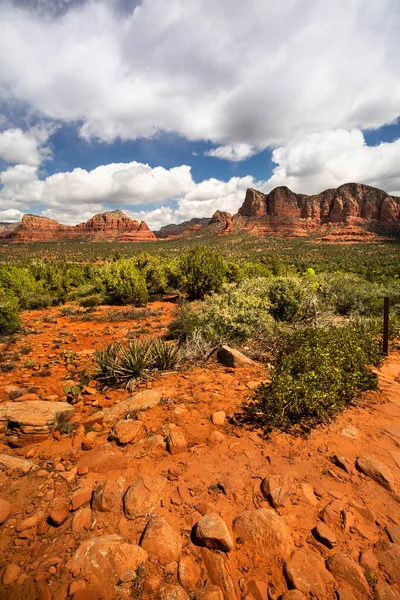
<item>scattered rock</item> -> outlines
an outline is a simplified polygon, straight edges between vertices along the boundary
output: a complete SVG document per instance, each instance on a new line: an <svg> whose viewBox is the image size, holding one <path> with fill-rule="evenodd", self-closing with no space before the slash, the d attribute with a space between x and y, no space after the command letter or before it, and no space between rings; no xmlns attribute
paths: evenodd
<svg viewBox="0 0 400 600"><path fill-rule="evenodd" d="M230 533L226 524L223 519L216 514L211 513L202 517L195 528L195 536L196 540L199 544L208 548L228 552L233 549L234 544Z"/></svg>
<svg viewBox="0 0 400 600"><path fill-rule="evenodd" d="M305 598L306 598L304 594L298 590L289 590L279 597L279 600L305 600Z"/></svg>
<svg viewBox="0 0 400 600"><path fill-rule="evenodd" d="M92 511L90 507L86 507L75 513L72 522L72 532L78 536L85 531L90 530L92 525Z"/></svg>
<svg viewBox="0 0 400 600"><path fill-rule="evenodd" d="M192 591L196 588L198 584L201 579L201 568L199 562L196 562L192 556L189 555L185 556L181 556L179 561L178 570L178 580L184 589Z"/></svg>
<svg viewBox="0 0 400 600"><path fill-rule="evenodd" d="M354 596L346 590L342 588L338 588L336 591L337 600L356 600Z"/></svg>
<svg viewBox="0 0 400 600"><path fill-rule="evenodd" d="M255 363L250 359L237 350L230 347L224 344L217 352L217 358L218 362L227 367L233 368L254 366Z"/></svg>
<svg viewBox="0 0 400 600"><path fill-rule="evenodd" d="M6 587L14 583L18 578L21 572L21 570L20 566L14 563L11 563L7 564L3 572L2 579L2 584Z"/></svg>
<svg viewBox="0 0 400 600"><path fill-rule="evenodd" d="M85 488L80 488L72 495L71 500L71 511L76 511L77 510L86 504L90 504L91 500L92 500L93 492L92 488L88 487L83 487Z"/></svg>
<svg viewBox="0 0 400 600"><path fill-rule="evenodd" d="M313 488L310 484L306 483L302 483L300 486L300 489L302 493L304 498L307 502L309 504L312 506L316 506L318 503L318 499L315 494Z"/></svg>
<svg viewBox="0 0 400 600"><path fill-rule="evenodd" d="M159 593L159 600L190 600L189 597L183 588L178 585L168 584L161 587Z"/></svg>
<svg viewBox="0 0 400 600"><path fill-rule="evenodd" d="M217 444L222 443L225 439L225 438L224 434L219 431L216 430L216 431L211 432L209 436L208 437L208 441L212 444Z"/></svg>
<svg viewBox="0 0 400 600"><path fill-rule="evenodd" d="M111 433L111 437L115 440L117 444L121 445L125 445L139 440L145 438L146 431L142 423L138 421L132 419L128 419L119 421L114 427Z"/></svg>
<svg viewBox="0 0 400 600"><path fill-rule="evenodd" d="M175 430L170 432L167 438L167 448L168 452L172 455L176 455L187 451L187 443L185 438L182 432L176 431Z"/></svg>
<svg viewBox="0 0 400 600"><path fill-rule="evenodd" d="M351 426L347 426L347 427L341 430L341 435L344 437L351 439L358 439L358 431L355 427Z"/></svg>
<svg viewBox="0 0 400 600"><path fill-rule="evenodd" d="M113 535L106 537L97 537L86 540L80 545L75 555L74 560L75 568L81 570L81 576L102 589L105 598L115 599L115 587L118 582L123 582L127 585L131 584L132 580L136 577L137 569L147 561L147 554L145 550L139 546L127 543L118 536Z"/></svg>
<svg viewBox="0 0 400 600"><path fill-rule="evenodd" d="M109 408L97 413L98 422L102 422L106 424L113 423L119 420L124 419L127 415L148 410L160 403L162 396L161 392L157 390L143 390L126 399L126 400L118 403Z"/></svg>
<svg viewBox="0 0 400 600"><path fill-rule="evenodd" d="M371 523L375 523L375 515L371 508L368 507L354 500L350 500L350 506L356 510L363 518Z"/></svg>
<svg viewBox="0 0 400 600"><path fill-rule="evenodd" d="M363 473L367 476L371 478L379 484L385 488L390 491L394 491L395 487L395 482L394 477L392 473L388 467L379 461L366 456L362 456L357 459L356 464L357 468Z"/></svg>
<svg viewBox="0 0 400 600"><path fill-rule="evenodd" d="M226 414L224 411L218 411L213 413L211 419L213 424L217 426L221 426L224 425Z"/></svg>
<svg viewBox="0 0 400 600"><path fill-rule="evenodd" d="M260 488L265 499L267 499L274 508L284 507L286 504L293 491L293 481L288 475L270 475L262 480Z"/></svg>
<svg viewBox="0 0 400 600"><path fill-rule="evenodd" d="M393 581L400 587L400 546L386 541L382 541L375 545L374 553L380 564Z"/></svg>
<svg viewBox="0 0 400 600"><path fill-rule="evenodd" d="M390 525L386 527L386 529L387 533L391 542L400 545L400 525ZM0 521L1 523L1 518Z"/></svg>
<svg viewBox="0 0 400 600"><path fill-rule="evenodd" d="M298 550L295 550L287 560L284 567L286 576L291 585L298 590L307 594L309 593L318 598L325 598L327 595L326 588L333 585L334 581L333 577L326 568L323 558L317 553L309 547L305 547Z"/></svg>
<svg viewBox="0 0 400 600"><path fill-rule="evenodd" d="M233 530L237 538L244 542L248 543L257 552L267 552L272 555L276 554L283 559L287 558L294 548L294 544L288 527L282 518L277 515L273 510L269 509L246 510L235 518L233 525Z"/></svg>
<svg viewBox="0 0 400 600"><path fill-rule="evenodd" d="M256 580L252 580L247 583L247 590L251 595L254 600L269 600L268 589L268 584L263 581Z"/></svg>
<svg viewBox="0 0 400 600"><path fill-rule="evenodd" d="M348 459L347 457L336 454L333 458L334 462L338 466L350 475L354 474L354 469L353 462Z"/></svg>
<svg viewBox="0 0 400 600"><path fill-rule="evenodd" d="M63 524L68 518L70 514L69 505L68 501L58 501L53 508L49 516L49 519L52 524L57 527Z"/></svg>
<svg viewBox="0 0 400 600"><path fill-rule="evenodd" d="M116 481L110 480L105 480L99 483L93 493L92 508L100 512L112 512L118 509L122 502L125 480L124 478L120 477Z"/></svg>
<svg viewBox="0 0 400 600"><path fill-rule="evenodd" d="M327 559L326 563L329 570L334 576L337 579L349 585L365 595L365 597L368 597L369 591L369 587L364 575L362 568L353 559L346 555L341 553L337 553Z"/></svg>
<svg viewBox="0 0 400 600"><path fill-rule="evenodd" d="M223 594L221 590L218 586L214 585L208 585L208 586L199 591L196 596L196 600L224 600L224 598Z"/></svg>
<svg viewBox="0 0 400 600"><path fill-rule="evenodd" d="M25 531L33 528L36 527L36 526L43 515L41 514L39 515L35 515L22 520L23 521L18 521L15 526L15 531L20 532Z"/></svg>
<svg viewBox="0 0 400 600"><path fill-rule="evenodd" d="M145 549L147 553L155 557L163 566L179 559L182 543L180 535L163 517L157 517L151 519L147 525L140 541L140 546Z"/></svg>
<svg viewBox="0 0 400 600"><path fill-rule="evenodd" d="M75 409L66 402L51 402L36 400L35 401L9 402L0 405L0 437L4 437L4 442L10 446L19 447L37 443L48 439L53 432L58 423L70 419Z"/></svg>
<svg viewBox="0 0 400 600"><path fill-rule="evenodd" d="M390 585L386 584L377 584L374 589L374 600L400 600L400 592Z"/></svg>
<svg viewBox="0 0 400 600"><path fill-rule="evenodd" d="M36 464L29 460L24 459L6 454L0 454L0 470L6 470L11 469L23 475L25 475L31 471L39 469Z"/></svg>
<svg viewBox="0 0 400 600"><path fill-rule="evenodd" d="M165 478L159 475L143 475L137 479L128 489L123 499L125 516L129 519L134 519L140 516L150 516L153 512L160 501L163 495L167 482Z"/></svg>
<svg viewBox="0 0 400 600"><path fill-rule="evenodd" d="M202 558L211 582L221 590L223 595L224 600L239 600L241 596L236 580L236 566L234 561L234 557L230 554L216 552L203 547L201 550Z"/></svg>
<svg viewBox="0 0 400 600"><path fill-rule="evenodd" d="M329 548L333 548L337 543L336 535L333 533L325 523L318 523L315 529L315 535L318 540L322 543Z"/></svg>
<svg viewBox="0 0 400 600"><path fill-rule="evenodd" d="M325 506L320 512L318 516L326 525L337 528L341 528L343 524L344 505L342 501L337 499L334 499Z"/></svg>
<svg viewBox="0 0 400 600"><path fill-rule="evenodd" d="M12 507L11 503L4 499L0 498L0 525L4 523L10 515L12 511Z"/></svg>

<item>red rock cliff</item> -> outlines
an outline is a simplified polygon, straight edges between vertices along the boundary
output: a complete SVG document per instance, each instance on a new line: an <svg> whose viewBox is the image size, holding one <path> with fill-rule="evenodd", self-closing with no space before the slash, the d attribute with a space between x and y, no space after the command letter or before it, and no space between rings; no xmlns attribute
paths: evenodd
<svg viewBox="0 0 400 600"><path fill-rule="evenodd" d="M15 242L41 242L79 239L91 241L103 240L112 241L147 241L156 240L156 236L151 232L145 222L141 222L131 219L120 210L116 210L94 216L86 222L75 226L65 226L52 219L33 215L24 215L20 224L15 227L11 232L6 231L2 237Z"/></svg>

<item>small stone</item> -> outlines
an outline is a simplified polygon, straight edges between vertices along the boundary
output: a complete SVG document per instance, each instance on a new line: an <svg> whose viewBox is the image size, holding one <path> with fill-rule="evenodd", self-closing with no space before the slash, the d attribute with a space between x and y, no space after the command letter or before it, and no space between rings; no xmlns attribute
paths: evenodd
<svg viewBox="0 0 400 600"><path fill-rule="evenodd" d="M159 600L190 600L189 597L185 591L181 586L170 584L166 584L160 588L159 595Z"/></svg>
<svg viewBox="0 0 400 600"><path fill-rule="evenodd" d="M298 590L289 590L279 597L279 600L305 600L305 598L306 598L304 594Z"/></svg>
<svg viewBox="0 0 400 600"><path fill-rule="evenodd" d="M121 445L125 445L139 440L145 438L146 431L142 423L139 421L131 419L122 420L117 423L116 424L111 432L111 437L115 440L117 444Z"/></svg>
<svg viewBox="0 0 400 600"><path fill-rule="evenodd" d="M295 550L287 560L285 564L285 573L290 584L298 590L306 594L310 593L318 598L324 598L328 596L326 592L327 587L333 585L334 581L333 577L326 568L323 558L316 552L307 546L298 550Z"/></svg>
<svg viewBox="0 0 400 600"><path fill-rule="evenodd" d="M37 525L39 520L39 517L35 515L36 516L29 517L23 520L18 522L15 527L16 532L20 532L31 529Z"/></svg>
<svg viewBox="0 0 400 600"><path fill-rule="evenodd" d="M120 507L122 501L123 489L125 481L123 478L119 478L117 481L105 480L98 484L93 494L92 504L92 508L100 512L112 512Z"/></svg>
<svg viewBox="0 0 400 600"><path fill-rule="evenodd" d="M78 512L74 514L72 522L72 532L76 535L78 535L85 531L91 530L92 520L92 511L90 507L85 507Z"/></svg>
<svg viewBox="0 0 400 600"><path fill-rule="evenodd" d="M2 577L2 584L6 587L12 584L16 581L19 576L21 572L21 567L14 563L9 563L5 568Z"/></svg>
<svg viewBox="0 0 400 600"><path fill-rule="evenodd" d="M52 594L49 588L45 588L39 591L38 600L52 600Z"/></svg>
<svg viewBox="0 0 400 600"><path fill-rule="evenodd" d="M70 514L69 507L69 503L65 501L60 501L56 503L49 516L49 519L52 524L57 527L65 523L68 518Z"/></svg>
<svg viewBox="0 0 400 600"><path fill-rule="evenodd" d="M315 529L315 535L318 540L322 543L329 548L333 548L337 543L337 539L335 535L329 528L325 523L318 523Z"/></svg>
<svg viewBox="0 0 400 600"><path fill-rule="evenodd" d="M391 542L400 545L400 525L390 525L386 527L386 529L387 533Z"/></svg>
<svg viewBox="0 0 400 600"><path fill-rule="evenodd" d="M347 426L346 428L342 429L341 434L344 437L351 439L358 439L358 432L356 428L352 426Z"/></svg>
<svg viewBox="0 0 400 600"><path fill-rule="evenodd" d="M178 579L183 588L187 590L194 590L201 579L201 569L199 563L194 560L191 556L181 556L179 561L178 570Z"/></svg>
<svg viewBox="0 0 400 600"><path fill-rule="evenodd" d="M395 482L393 474L388 467L379 461L366 456L362 456L357 459L356 465L359 470L367 476L371 478L383 487L390 491L394 491L395 487Z"/></svg>
<svg viewBox="0 0 400 600"><path fill-rule="evenodd" d="M218 411L213 413L211 419L213 424L217 426L221 426L224 425L226 414L224 411Z"/></svg>
<svg viewBox="0 0 400 600"><path fill-rule="evenodd" d="M167 448L168 452L172 455L176 455L187 451L187 443L185 438L182 432L176 431L171 431L168 436L167 441Z"/></svg>
<svg viewBox="0 0 400 600"><path fill-rule="evenodd" d="M155 556L160 563L164 565L178 560L181 552L182 541L179 533L169 524L167 520L162 517L156 517L149 521L143 534L139 545L149 554Z"/></svg>
<svg viewBox="0 0 400 600"><path fill-rule="evenodd" d="M390 585L386 584L377 584L374 589L374 600L400 600L400 593L397 589Z"/></svg>
<svg viewBox="0 0 400 600"><path fill-rule="evenodd" d="M4 523L8 518L10 515L12 511L12 507L11 503L4 499L0 498L0 525Z"/></svg>
<svg viewBox="0 0 400 600"><path fill-rule="evenodd" d="M89 471L88 467L86 466L79 466L77 470L77 475L80 476L86 475Z"/></svg>
<svg viewBox="0 0 400 600"><path fill-rule="evenodd" d="M217 352L217 358L218 362L227 367L233 368L254 366L255 362L250 359L237 350L230 347L224 344Z"/></svg>
<svg viewBox="0 0 400 600"><path fill-rule="evenodd" d="M219 431L212 431L208 437L208 441L213 444L217 444L222 443L225 439L225 438L224 434Z"/></svg>
<svg viewBox="0 0 400 600"><path fill-rule="evenodd" d="M257 553L263 552L274 553L285 560L294 549L294 545L290 531L284 520L280 517L272 509L257 509L244 511L236 517L233 523L233 531L237 538L241 538L253 551Z"/></svg>
<svg viewBox="0 0 400 600"><path fill-rule="evenodd" d="M340 528L342 524L343 520L343 515L344 507L343 502L337 499L334 499L325 506L320 512L318 516L326 525L338 528Z"/></svg>
<svg viewBox="0 0 400 600"><path fill-rule="evenodd" d="M199 591L196 596L196 600L224 600L224 596L219 586L213 585L208 585L208 586Z"/></svg>
<svg viewBox="0 0 400 600"><path fill-rule="evenodd" d="M123 500L125 516L129 519L134 519L151 515L162 498L167 482L164 477L157 475L144 475L138 478L128 489Z"/></svg>
<svg viewBox="0 0 400 600"><path fill-rule="evenodd" d="M333 458L334 462L338 466L350 475L353 475L355 470L353 464L347 457L336 454Z"/></svg>
<svg viewBox="0 0 400 600"><path fill-rule="evenodd" d="M195 536L196 540L199 544L208 548L228 552L233 549L234 545L231 535L226 524L223 519L216 514L211 513L203 516L197 524L195 531Z"/></svg>
<svg viewBox="0 0 400 600"><path fill-rule="evenodd" d="M268 588L268 584L266 582L257 580L252 580L248 582L247 587L248 592L254 600L269 600Z"/></svg>
<svg viewBox="0 0 400 600"><path fill-rule="evenodd" d="M293 491L293 482L289 476L285 475L270 475L262 480L260 488L265 499L267 499L274 508L284 507L286 504Z"/></svg>
<svg viewBox="0 0 400 600"><path fill-rule="evenodd" d="M349 585L365 595L365 597L368 597L369 591L369 587L364 575L363 571L359 564L354 561L353 559L346 555L341 553L337 553L327 559L326 564L330 572L338 579Z"/></svg>
<svg viewBox="0 0 400 600"><path fill-rule="evenodd" d="M85 589L87 586L86 582L84 580L80 579L81 580L77 580L72 583L69 588L69 595L72 596L79 590Z"/></svg>
<svg viewBox="0 0 400 600"><path fill-rule="evenodd" d="M375 523L376 518L374 513L372 509L354 500L350 500L350 506L356 510L364 519L372 523Z"/></svg>

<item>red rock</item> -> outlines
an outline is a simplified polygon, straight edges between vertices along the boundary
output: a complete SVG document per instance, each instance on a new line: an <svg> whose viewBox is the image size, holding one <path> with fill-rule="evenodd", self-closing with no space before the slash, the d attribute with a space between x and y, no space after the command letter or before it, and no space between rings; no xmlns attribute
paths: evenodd
<svg viewBox="0 0 400 600"><path fill-rule="evenodd" d="M255 600L269 600L268 588L268 584L263 581L254 580L250 580L247 585L247 590Z"/></svg>
<svg viewBox="0 0 400 600"><path fill-rule="evenodd" d="M70 514L69 505L68 501L58 501L53 508L49 516L50 522L57 527L63 524L68 518Z"/></svg>
<svg viewBox="0 0 400 600"><path fill-rule="evenodd" d="M364 575L362 568L355 561L345 554L337 553L327 559L326 563L329 570L336 578L347 584L362 593L367 597L369 593L369 587Z"/></svg>
<svg viewBox="0 0 400 600"><path fill-rule="evenodd" d="M166 584L160 588L159 595L159 600L190 600L189 597L183 588L177 585L170 584Z"/></svg>
<svg viewBox="0 0 400 600"><path fill-rule="evenodd" d="M102 592L100 589L90 588L83 588L85 589L80 589L73 594L72 600L104 600L106 596Z"/></svg>
<svg viewBox="0 0 400 600"><path fill-rule="evenodd" d="M195 560L192 556L188 555L189 556L181 556L179 560L178 571L178 580L184 589L189 590L193 590L197 588L198 583L201 579L201 568L200 563Z"/></svg>
<svg viewBox="0 0 400 600"><path fill-rule="evenodd" d="M39 591L38 600L52 600L52 594L49 588L46 588Z"/></svg>
<svg viewBox="0 0 400 600"><path fill-rule="evenodd" d="M223 519L216 514L211 513L203 516L197 524L195 531L195 537L197 542L201 545L211 549L219 550L224 552L228 552L233 549L234 545L231 535L226 524Z"/></svg>
<svg viewBox="0 0 400 600"><path fill-rule="evenodd" d="M318 523L315 529L315 534L318 540L322 543L329 548L333 548L337 544L337 540L336 536L328 527L325 523Z"/></svg>
<svg viewBox="0 0 400 600"><path fill-rule="evenodd" d="M90 507L85 507L78 512L74 514L72 522L72 532L76 535L78 535L85 531L90 530L92 523L92 511Z"/></svg>
<svg viewBox="0 0 400 600"><path fill-rule="evenodd" d="M140 516L150 516L153 512L163 496L167 481L164 477L157 475L144 475L137 479L128 489L123 499L125 516L129 519L135 519Z"/></svg>
<svg viewBox="0 0 400 600"><path fill-rule="evenodd" d="M267 509L259 509L257 510L248 510L243 512L236 517L233 523L233 531L237 538L244 542L254 551L258 553L263 553L267 552L270 555L276 555L284 559L286 559L295 547L288 527L282 518L277 515L273 510Z"/></svg>
<svg viewBox="0 0 400 600"><path fill-rule="evenodd" d="M224 434L219 431L212 431L208 437L208 441L212 444L218 444L222 443L225 439L225 438Z"/></svg>
<svg viewBox="0 0 400 600"><path fill-rule="evenodd" d="M20 532L34 528L42 517L41 515L35 515L18 522L15 527L16 532Z"/></svg>
<svg viewBox="0 0 400 600"><path fill-rule="evenodd" d="M341 528L343 524L344 505L342 501L337 499L334 499L325 506L320 512L318 516L327 526L337 528Z"/></svg>
<svg viewBox="0 0 400 600"><path fill-rule="evenodd" d="M377 584L374 589L374 600L400 600L400 592L392 586L385 584Z"/></svg>
<svg viewBox="0 0 400 600"><path fill-rule="evenodd" d="M144 438L146 431L143 425L140 421L136 421L132 419L128 419L117 422L111 433L111 437L115 440L117 444L121 445L125 445Z"/></svg>
<svg viewBox="0 0 400 600"><path fill-rule="evenodd" d="M279 597L279 600L305 600L306 596L301 592L298 590L289 590Z"/></svg>
<svg viewBox="0 0 400 600"><path fill-rule="evenodd" d="M274 508L283 507L285 506L292 493L294 488L292 479L286 475L270 475L262 480L260 488L263 495L270 503Z"/></svg>
<svg viewBox="0 0 400 600"><path fill-rule="evenodd" d="M201 553L210 581L222 591L223 598L226 600L239 600L241 596L237 583L236 574L236 565L234 561L233 553L229 554L216 552L212 550L202 547Z"/></svg>
<svg viewBox="0 0 400 600"><path fill-rule="evenodd" d="M173 430L169 434L167 438L167 447L168 451L171 455L175 455L180 454L187 451L187 443L185 438L182 432Z"/></svg>
<svg viewBox="0 0 400 600"><path fill-rule="evenodd" d="M12 511L12 505L7 500L0 498L0 525L5 522L10 515Z"/></svg>
<svg viewBox="0 0 400 600"><path fill-rule="evenodd" d="M388 467L379 461L366 456L358 457L356 464L358 469L363 473L369 477L373 479L379 484L390 491L394 491L395 487L395 482L394 477L392 473Z"/></svg>
<svg viewBox="0 0 400 600"><path fill-rule="evenodd" d="M84 580L80 579L81 580L77 580L72 583L69 588L69 595L72 596L79 590L85 589L87 587L87 583Z"/></svg>
<svg viewBox="0 0 400 600"><path fill-rule="evenodd" d="M139 222L131 219L120 210L116 210L96 215L84 223L74 226L65 226L49 218L32 215L24 215L20 224L2 236L14 242L37 242L78 239L120 241L136 241L157 240L156 236L150 231L145 222Z"/></svg>
<svg viewBox="0 0 400 600"><path fill-rule="evenodd" d="M157 557L158 562L164 565L178 560L181 552L182 541L179 533L162 517L157 517L150 520L145 529L140 542L140 546L150 555Z"/></svg>
<svg viewBox="0 0 400 600"><path fill-rule="evenodd" d="M80 488L72 495L71 500L71 511L75 511L80 508L84 505L90 503L92 498L93 492L92 488L88 487Z"/></svg>
<svg viewBox="0 0 400 600"><path fill-rule="evenodd" d="M2 579L2 584L6 587L12 584L16 581L19 576L21 572L21 567L13 563L8 563L10 564L7 564L3 572Z"/></svg>
<svg viewBox="0 0 400 600"><path fill-rule="evenodd" d="M224 598L223 594L221 590L218 586L214 585L208 585L197 593L196 598L196 600L224 600Z"/></svg>
<svg viewBox="0 0 400 600"><path fill-rule="evenodd" d="M391 542L400 545L400 525L390 525L386 527L386 529L387 533Z"/></svg>
<svg viewBox="0 0 400 600"><path fill-rule="evenodd" d="M326 598L328 589L333 586L334 580L332 576L326 568L323 558L316 552L307 546L298 550L295 550L287 560L285 564L285 573L288 580L293 587L306 594L310 593L318 598Z"/></svg>
<svg viewBox="0 0 400 600"><path fill-rule="evenodd" d="M125 480L120 477L117 481L105 480L98 484L93 494L92 504L92 508L100 512L112 512L121 506Z"/></svg>
<svg viewBox="0 0 400 600"><path fill-rule="evenodd" d="M250 359L237 350L230 347L224 344L217 352L217 358L218 362L227 367L233 368L254 366L254 362Z"/></svg>
<svg viewBox="0 0 400 600"><path fill-rule="evenodd" d="M374 549L374 553L380 564L393 581L400 587L400 546L386 541L378 542Z"/></svg>
<svg viewBox="0 0 400 600"><path fill-rule="evenodd" d="M211 420L213 424L217 426L221 426L224 425L226 414L224 411L217 411L212 414Z"/></svg>

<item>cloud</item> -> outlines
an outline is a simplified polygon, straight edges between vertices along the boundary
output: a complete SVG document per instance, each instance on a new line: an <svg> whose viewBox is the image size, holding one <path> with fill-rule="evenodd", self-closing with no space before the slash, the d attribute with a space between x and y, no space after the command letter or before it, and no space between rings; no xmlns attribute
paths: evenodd
<svg viewBox="0 0 400 600"><path fill-rule="evenodd" d="M291 139L330 129L376 128L395 121L400 112L400 37L398 33L398 0L335 0L283 0L278 3L248 0L244 9L243 0L230 0L229 4L212 0L144 0L142 4L101 0L94 2L36 0L36 5L46 10L26 10L9 2L0 5L0 96L7 101L22 103L32 112L50 119L79 124L81 136L109 141L119 137L126 139L155 136L161 131L175 131L191 140L209 140L218 145L211 155L236 160L249 156L249 148L284 145Z"/></svg>
<svg viewBox="0 0 400 600"><path fill-rule="evenodd" d="M224 146L220 146L212 150L203 153L207 156L215 157L221 159L237 162L244 160L258 153L257 152L261 149L256 147L249 144L243 143L237 143L233 144L229 144Z"/></svg>
<svg viewBox="0 0 400 600"><path fill-rule="evenodd" d="M37 168L27 165L15 165L0 173L0 181L4 187L0 191L0 209L7 211L16 210L15 218L19 220L19 212L34 212L67 224L74 224L88 219L96 213L103 212L116 206L120 207L134 218L146 220L151 227L159 227L172 221L177 222L199 216L210 216L218 209L234 211L241 205L246 188L250 186L262 185L262 182L256 182L253 177L233 177L227 183L213 178L197 183L193 180L190 167L185 165L168 169L157 167L153 168L145 164L132 162L130 163L115 163L101 166L90 171L79 169L49 176L43 180L39 179Z"/></svg>
<svg viewBox="0 0 400 600"><path fill-rule="evenodd" d="M18 128L11 128L0 132L0 156L6 163L19 163L35 167L39 165L45 158L49 158L51 154L49 149L45 147L45 143L50 135L51 129L39 126L28 131L24 131Z"/></svg>
<svg viewBox="0 0 400 600"><path fill-rule="evenodd" d="M317 193L325 189L336 187L346 182L359 182L369 184L384 190L393 195L400 195L400 138L391 143L381 143L375 147L366 145L363 134L359 129L346 130L340 129L336 130L310 134L302 138L295 139L283 146L276 148L272 154L272 160L278 165L274 168L272 177L264 184L263 189L267 191L279 185L286 185L297 192L306 193Z"/></svg>

